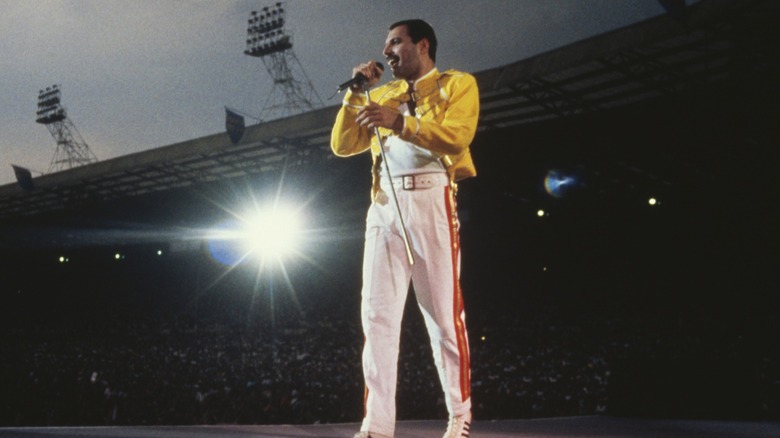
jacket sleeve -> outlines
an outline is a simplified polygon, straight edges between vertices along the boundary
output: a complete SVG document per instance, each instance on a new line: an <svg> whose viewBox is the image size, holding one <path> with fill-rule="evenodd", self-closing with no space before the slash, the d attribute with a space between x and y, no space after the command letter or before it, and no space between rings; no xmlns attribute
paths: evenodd
<svg viewBox="0 0 780 438"><path fill-rule="evenodd" d="M479 112L479 94L475 78L471 74L461 73L452 77L448 85L443 87L448 101L444 109L444 114L433 114L429 117L422 117L418 119L412 116L404 116L404 127L400 135L401 139L408 141L431 151L452 156L458 156L465 152L476 134Z"/></svg>
<svg viewBox="0 0 780 438"><path fill-rule="evenodd" d="M370 148L371 137L369 131L365 128L358 125L355 121L358 111L365 106L366 101L364 96L354 93L350 89L345 96L342 106L337 115L331 134L331 148L335 156L346 157L358 154L364 152Z"/></svg>

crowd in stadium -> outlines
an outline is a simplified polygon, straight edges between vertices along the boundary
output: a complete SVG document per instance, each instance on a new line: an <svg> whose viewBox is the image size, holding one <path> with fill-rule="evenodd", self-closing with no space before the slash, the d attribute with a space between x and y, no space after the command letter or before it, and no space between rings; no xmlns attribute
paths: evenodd
<svg viewBox="0 0 780 438"><path fill-rule="evenodd" d="M285 324L226 317L210 318L179 315L171 317L106 318L100 323L26 320L3 328L0 345L0 425L195 424L302 424L358 422L361 414L363 390L360 363L362 334L356 318L330 317ZM553 317L554 312L542 312L535 317L482 315L472 319L470 326L474 414L480 420L604 414L613 412L618 394L609 387L617 366L623 358L667 359L695 348L728 358L737 343L723 339L718 354L706 349L700 338L679 336L673 323L640 324L614 319ZM398 419L444 418L445 411L420 315L413 313L405 319L399 372ZM770 356L750 363L766 392L758 407L767 416L777 415L777 364Z"/></svg>

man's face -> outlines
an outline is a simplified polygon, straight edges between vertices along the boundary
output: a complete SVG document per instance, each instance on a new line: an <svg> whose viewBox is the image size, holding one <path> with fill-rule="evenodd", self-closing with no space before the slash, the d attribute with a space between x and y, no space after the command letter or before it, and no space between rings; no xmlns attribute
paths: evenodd
<svg viewBox="0 0 780 438"><path fill-rule="evenodd" d="M394 77L398 79L412 80L416 80L426 72L421 72L421 64L420 59L422 46L427 40L423 39L416 44L412 42L411 37L407 34L407 25L401 25L390 30L384 48L383 53L391 70Z"/></svg>

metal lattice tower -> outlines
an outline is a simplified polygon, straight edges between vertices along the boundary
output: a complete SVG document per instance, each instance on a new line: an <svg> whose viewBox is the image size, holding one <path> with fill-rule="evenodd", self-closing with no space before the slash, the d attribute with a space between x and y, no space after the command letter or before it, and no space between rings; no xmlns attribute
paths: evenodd
<svg viewBox="0 0 780 438"><path fill-rule="evenodd" d="M45 125L56 141L57 147L50 164L48 172L55 172L99 161L78 132L75 126L67 116L66 110L61 106L61 91L58 84L39 91L38 102L38 108L36 122Z"/></svg>
<svg viewBox="0 0 780 438"><path fill-rule="evenodd" d="M259 119L266 120L292 115L321 107L323 103L294 53L292 49L292 41L290 35L284 30L285 18L285 10L282 3L278 2L272 7L265 7L260 11L252 11L248 22L246 55L260 58L273 80L273 88L267 99Z"/></svg>

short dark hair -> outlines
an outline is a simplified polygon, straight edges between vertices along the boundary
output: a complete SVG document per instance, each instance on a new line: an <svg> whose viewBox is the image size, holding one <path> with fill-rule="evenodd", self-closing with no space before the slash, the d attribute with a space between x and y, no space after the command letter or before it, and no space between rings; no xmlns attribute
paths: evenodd
<svg viewBox="0 0 780 438"><path fill-rule="evenodd" d="M408 19L394 23L388 28L391 30L397 27L405 25L413 43L417 43L423 38L428 39L429 43L428 55L435 63L436 59L437 40L434 30L431 25L421 19Z"/></svg>

